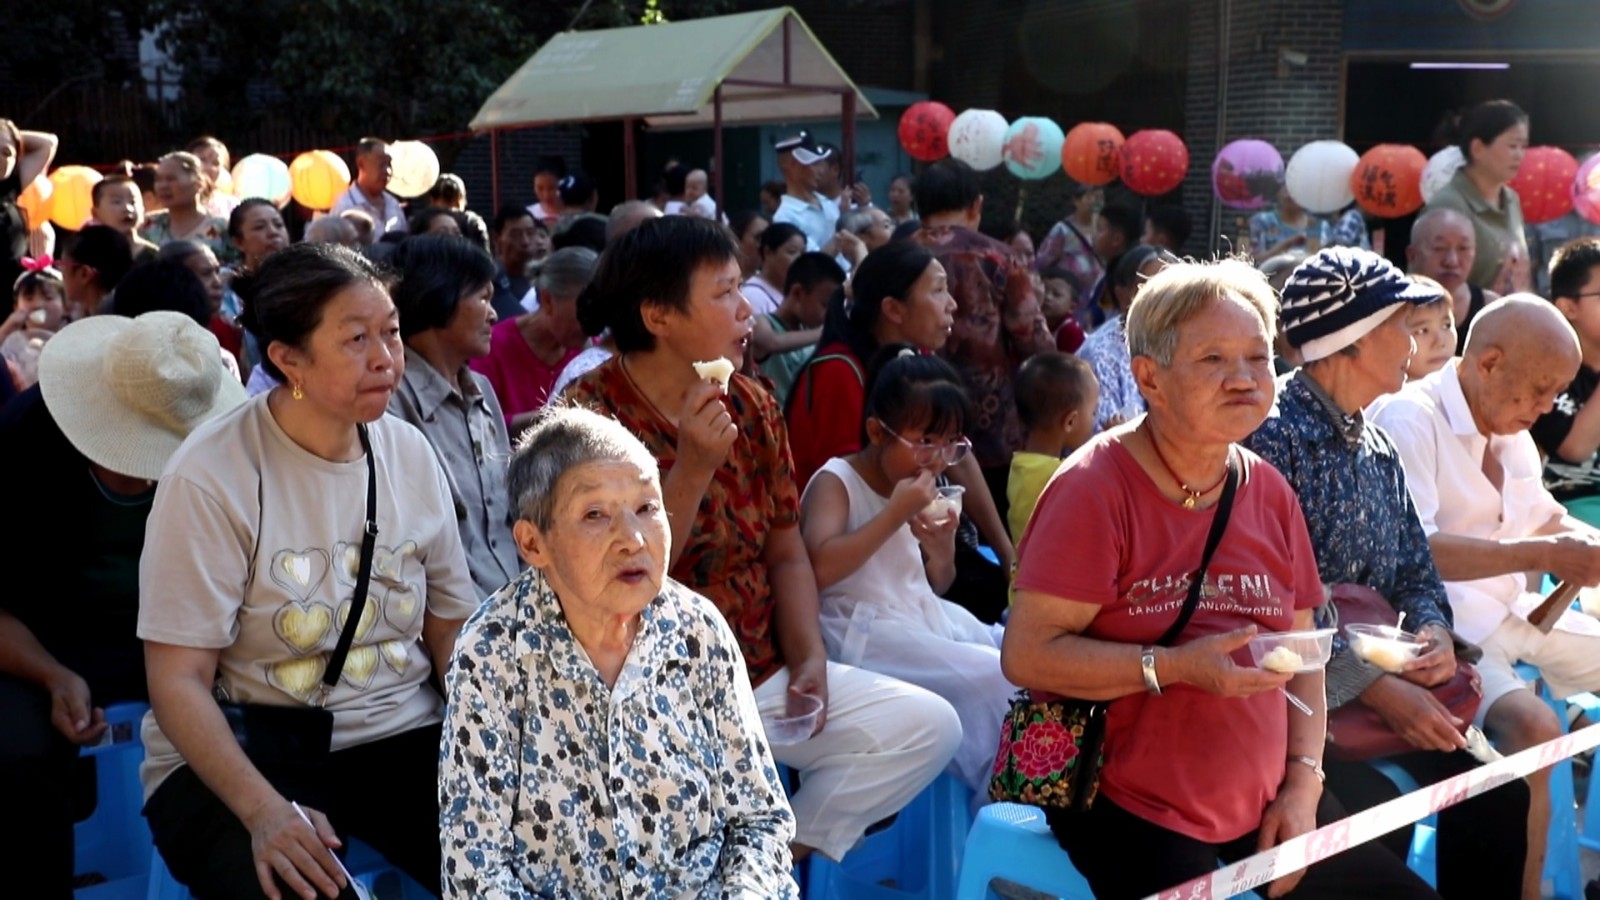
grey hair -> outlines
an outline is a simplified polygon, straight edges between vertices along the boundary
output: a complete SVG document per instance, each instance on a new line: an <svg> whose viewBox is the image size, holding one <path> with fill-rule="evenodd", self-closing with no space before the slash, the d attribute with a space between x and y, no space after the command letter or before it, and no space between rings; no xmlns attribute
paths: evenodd
<svg viewBox="0 0 1600 900"><path fill-rule="evenodd" d="M593 279L599 255L592 249L574 246L562 248L550 254L541 265L537 278L537 286L540 294L566 298L576 297Z"/></svg>
<svg viewBox="0 0 1600 900"><path fill-rule="evenodd" d="M355 240L357 236L356 226L349 220L340 216L323 216L308 223L304 235L304 241L308 243L331 243L340 244Z"/></svg>
<svg viewBox="0 0 1600 900"><path fill-rule="evenodd" d="M847 231L854 235L860 235L874 224L874 218L870 209L856 209L843 214L839 218L836 230Z"/></svg>
<svg viewBox="0 0 1600 900"><path fill-rule="evenodd" d="M631 462L645 472L660 475L657 461L641 441L616 420L583 407L552 405L541 411L534 424L518 442L509 464L507 481L510 500L519 518L530 522L542 532L548 532L553 524L558 489L564 476L578 466L599 462Z"/></svg>
<svg viewBox="0 0 1600 900"><path fill-rule="evenodd" d="M1169 265L1145 282L1126 314L1125 329L1130 355L1148 357L1164 368L1172 364L1178 341L1180 328L1214 300L1224 297L1233 297L1244 302L1260 318L1269 345L1275 333L1278 304L1276 295L1261 272L1241 259L1227 258L1211 262L1185 262Z"/></svg>

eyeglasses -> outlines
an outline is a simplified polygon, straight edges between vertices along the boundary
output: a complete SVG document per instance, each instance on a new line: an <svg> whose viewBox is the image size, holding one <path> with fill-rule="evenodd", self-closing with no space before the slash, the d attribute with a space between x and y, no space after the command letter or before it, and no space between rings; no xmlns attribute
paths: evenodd
<svg viewBox="0 0 1600 900"><path fill-rule="evenodd" d="M931 466L936 459L942 458L947 466L954 466L966 457L972 447L970 440L964 436L959 436L953 440L939 444L924 441L915 443L899 435L881 422L879 427L912 450L913 461L917 466L925 468Z"/></svg>

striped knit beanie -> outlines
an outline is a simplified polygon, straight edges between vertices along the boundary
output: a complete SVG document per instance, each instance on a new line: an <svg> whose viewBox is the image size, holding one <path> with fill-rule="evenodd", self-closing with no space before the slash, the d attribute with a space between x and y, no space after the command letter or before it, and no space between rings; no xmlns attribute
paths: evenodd
<svg viewBox="0 0 1600 900"><path fill-rule="evenodd" d="M1402 304L1425 304L1442 299L1438 292L1412 281L1384 258L1366 249L1330 246L1309 257L1292 271L1282 292L1281 321L1289 345L1300 349L1306 362L1325 358L1351 345L1382 324Z"/></svg>

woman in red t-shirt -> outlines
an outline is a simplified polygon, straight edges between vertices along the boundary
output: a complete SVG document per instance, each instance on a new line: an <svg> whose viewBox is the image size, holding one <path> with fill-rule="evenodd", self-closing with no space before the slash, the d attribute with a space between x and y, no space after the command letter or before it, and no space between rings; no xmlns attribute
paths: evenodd
<svg viewBox="0 0 1600 900"><path fill-rule="evenodd" d="M1044 492L1020 546L1015 603L1001 653L1007 677L1031 690L1080 699L1110 701L1098 798L1087 812L1048 811L1051 827L1098 898L1130 898L1158 893L1344 816L1336 800L1322 791L1325 708L1323 673L1279 674L1254 667L1245 645L1255 633L1308 629L1324 595L1306 526L1295 495L1279 472L1237 444L1264 422L1274 396L1271 346L1277 301L1262 276L1241 262L1172 265L1146 283L1126 317L1134 377L1148 404L1148 414L1097 437L1074 454ZM1437 897L1397 856L1365 843L1273 884L1274 897L1294 889L1295 898ZM1230 461L1240 475L1232 513L1208 569L1199 607L1172 647L1150 646L1177 619L1200 559ZM1313 714L1291 710L1279 688L1294 694Z"/></svg>

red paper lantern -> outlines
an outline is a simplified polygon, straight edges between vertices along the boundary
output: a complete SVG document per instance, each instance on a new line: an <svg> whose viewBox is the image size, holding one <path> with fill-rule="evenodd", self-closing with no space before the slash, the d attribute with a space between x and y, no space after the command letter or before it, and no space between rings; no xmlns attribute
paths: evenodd
<svg viewBox="0 0 1600 900"><path fill-rule="evenodd" d="M1367 213L1384 218L1397 218L1411 214L1422 207L1421 176L1428 159L1414 146L1395 144L1378 144L1362 155L1350 177L1350 188L1359 207Z"/></svg>
<svg viewBox="0 0 1600 900"><path fill-rule="evenodd" d="M1073 127L1067 135L1062 150L1063 166L1069 177L1080 183L1088 185L1104 185L1118 177L1120 164L1118 154L1125 140L1120 130L1110 124L1087 122Z"/></svg>
<svg viewBox="0 0 1600 900"><path fill-rule="evenodd" d="M1153 129L1136 132L1127 138L1120 151L1121 181L1131 190L1144 196L1156 196L1170 192L1179 186L1185 178L1189 162L1189 153L1182 139L1170 131Z"/></svg>
<svg viewBox="0 0 1600 900"><path fill-rule="evenodd" d="M1578 163L1573 156L1561 148L1550 146L1539 146L1528 149L1516 176L1508 185L1519 195L1525 222L1529 224L1540 224L1563 217L1573 209L1572 185L1578 171Z"/></svg>
<svg viewBox="0 0 1600 900"><path fill-rule="evenodd" d="M905 111L898 124L898 137L907 154L918 161L931 162L942 159L948 155L947 135L956 116L949 107L936 101L923 101L914 104Z"/></svg>

